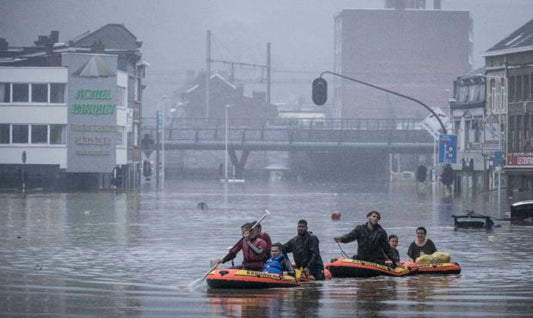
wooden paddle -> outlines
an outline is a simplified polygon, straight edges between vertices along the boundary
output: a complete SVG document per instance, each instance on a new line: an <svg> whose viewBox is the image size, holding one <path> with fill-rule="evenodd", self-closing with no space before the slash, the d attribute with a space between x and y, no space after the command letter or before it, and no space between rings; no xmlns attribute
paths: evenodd
<svg viewBox="0 0 533 318"><path fill-rule="evenodd" d="M195 280L187 285L187 288L195 288L201 284L209 274L212 271L218 266L218 263L215 263L203 276ZM267 217L271 214L267 208L264 215L252 226L251 231ZM243 238L241 238L230 250L232 249L240 243L242 242Z"/></svg>

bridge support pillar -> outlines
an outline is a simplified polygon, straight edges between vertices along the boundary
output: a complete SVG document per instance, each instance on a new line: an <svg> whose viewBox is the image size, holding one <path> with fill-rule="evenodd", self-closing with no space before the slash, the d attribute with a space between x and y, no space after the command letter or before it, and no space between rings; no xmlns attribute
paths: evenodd
<svg viewBox="0 0 533 318"><path fill-rule="evenodd" d="M235 178L238 179L243 179L244 173L244 168L250 151L246 149L242 151L240 159L238 158L235 150L233 149L228 150L232 165L235 167Z"/></svg>

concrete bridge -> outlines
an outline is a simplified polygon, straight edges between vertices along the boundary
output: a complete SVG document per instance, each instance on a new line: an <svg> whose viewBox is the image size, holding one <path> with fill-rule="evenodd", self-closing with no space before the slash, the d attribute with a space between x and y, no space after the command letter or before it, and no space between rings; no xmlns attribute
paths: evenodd
<svg viewBox="0 0 533 318"><path fill-rule="evenodd" d="M419 125L420 120L409 119L399 120L371 119L343 120L330 119L310 120L298 119L297 121L265 122L261 125L255 125L248 122L232 120L227 127L219 122L212 126L200 125L201 121L196 122L168 119L164 129L159 129L159 135L155 126L143 126L142 136L150 136L155 142L155 149L157 149L157 140L160 139L160 148L166 151L183 150L200 150L223 151L227 149L232 165L236 168L237 176L242 174L248 156L251 151L279 151L317 153L331 152L338 153L338 157L350 154L353 159L357 161L358 154L370 154L382 156L389 154L423 154L432 153L434 145L432 136ZM238 157L236 151L241 151L241 158Z"/></svg>

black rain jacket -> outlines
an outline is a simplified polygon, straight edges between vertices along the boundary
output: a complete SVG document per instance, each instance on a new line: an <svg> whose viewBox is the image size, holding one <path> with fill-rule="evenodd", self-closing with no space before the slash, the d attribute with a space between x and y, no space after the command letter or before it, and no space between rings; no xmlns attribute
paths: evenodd
<svg viewBox="0 0 533 318"><path fill-rule="evenodd" d="M311 232L307 231L303 236L298 235L293 238L289 241L283 245L283 253L287 254L292 252L295 263L297 268L303 267L304 268L309 268L310 270L323 268L323 263L322 259L320 255L319 246L319 239Z"/></svg>
<svg viewBox="0 0 533 318"><path fill-rule="evenodd" d="M400 260L393 252L388 241L388 237L386 232L378 223L372 231L368 227L367 223L357 226L349 233L341 237L341 243L348 243L357 240L358 245L357 254L354 258L365 261L381 264L385 264L385 255L391 260L396 263Z"/></svg>

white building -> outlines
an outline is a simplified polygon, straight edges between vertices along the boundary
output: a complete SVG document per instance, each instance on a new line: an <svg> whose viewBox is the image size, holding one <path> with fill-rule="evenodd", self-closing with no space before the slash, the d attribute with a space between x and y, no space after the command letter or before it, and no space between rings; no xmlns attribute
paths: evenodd
<svg viewBox="0 0 533 318"><path fill-rule="evenodd" d="M108 188L114 184L118 187L135 187L140 177L140 154L138 133L140 125L142 86L141 81L144 74L145 63L139 63L140 55L137 49L105 49L105 38L112 34L124 39L124 43L136 42L136 48L141 44L121 25L108 25L79 39L68 46L57 43L57 34L52 33L49 38L40 37L36 48L14 49L5 47L0 49L0 188L18 188L24 185L31 188L71 189L88 188ZM92 44L90 48L79 44L82 40Z"/></svg>

